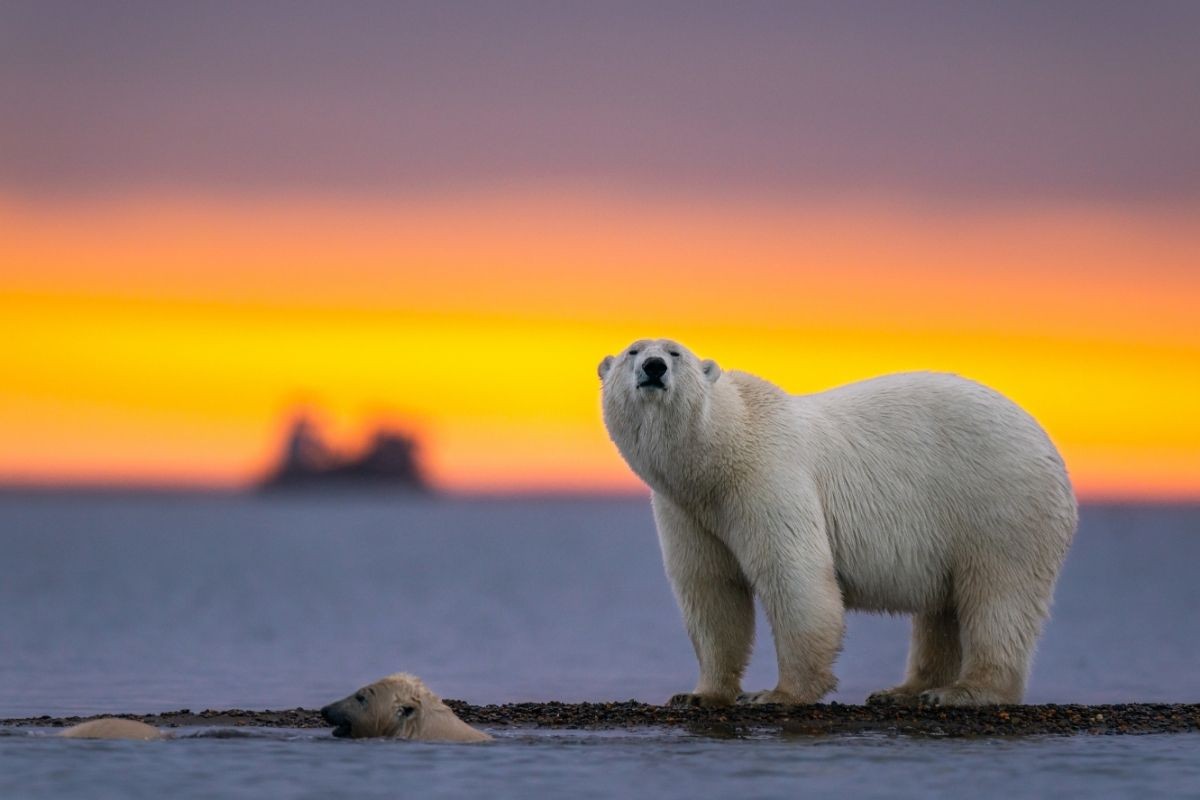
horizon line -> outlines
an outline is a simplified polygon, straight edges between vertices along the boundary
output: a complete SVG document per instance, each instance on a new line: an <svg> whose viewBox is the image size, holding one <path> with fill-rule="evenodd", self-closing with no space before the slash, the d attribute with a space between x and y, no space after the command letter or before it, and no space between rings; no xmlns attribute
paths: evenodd
<svg viewBox="0 0 1200 800"><path fill-rule="evenodd" d="M324 498L341 497L367 497L375 499L453 501L496 500L607 500L612 501L645 500L650 497L650 488L624 489L597 487L518 487L510 489L487 488L472 490L431 487L425 490L415 490L383 485L352 485L264 490L256 483L235 485L189 482L118 481L17 481L0 479L0 497L25 496L175 496ZM1162 494L1127 492L1089 492L1076 495L1079 506L1200 506L1200 494Z"/></svg>

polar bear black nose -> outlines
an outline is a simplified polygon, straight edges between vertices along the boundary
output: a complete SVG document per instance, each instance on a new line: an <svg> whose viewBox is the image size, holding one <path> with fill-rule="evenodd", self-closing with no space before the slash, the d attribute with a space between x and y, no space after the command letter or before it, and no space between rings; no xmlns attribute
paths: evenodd
<svg viewBox="0 0 1200 800"><path fill-rule="evenodd" d="M642 369L649 378L657 380L667 372L667 366L664 360L660 357L650 357L643 362Z"/></svg>

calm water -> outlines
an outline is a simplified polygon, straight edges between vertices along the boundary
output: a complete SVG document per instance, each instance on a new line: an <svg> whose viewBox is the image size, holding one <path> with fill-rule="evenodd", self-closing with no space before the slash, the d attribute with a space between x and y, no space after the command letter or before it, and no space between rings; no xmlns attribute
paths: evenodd
<svg viewBox="0 0 1200 800"><path fill-rule="evenodd" d="M665 579L646 501L398 501L367 498L101 497L21 497L0 495L0 717L236 707L261 708L316 707L384 674L403 669L418 673L443 695L483 703L523 700L638 699L658 703L695 680L694 660ZM717 790L748 797L851 791L860 796L982 795L1010 797L1013 785L1064 796L1133 792L1146 796L1200 795L1200 736L1094 737L961 741L913 740L887 737L714 739L678 733L502 732L503 741L480 748L336 741L317 731L270 731L221 739L202 729L180 740L157 743L80 742L55 739L39 731L0 731L0 796L325 796L352 786L359 794L524 797L537 790L554 796L689 795ZM1088 508L1057 593L1055 617L1044 636L1028 694L1029 702L1200 701L1200 508ZM908 628L902 619L854 615L837 669L842 686L832 699L852 703L900 678ZM746 686L767 688L775 677L769 638L762 635Z"/></svg>

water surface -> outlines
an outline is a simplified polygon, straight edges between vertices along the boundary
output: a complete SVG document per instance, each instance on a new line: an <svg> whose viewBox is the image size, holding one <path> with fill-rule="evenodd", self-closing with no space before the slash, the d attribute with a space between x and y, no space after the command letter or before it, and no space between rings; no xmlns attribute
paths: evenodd
<svg viewBox="0 0 1200 800"><path fill-rule="evenodd" d="M443 695L482 704L526 700L641 700L655 703L692 686L696 665L662 569L647 501L524 500L462 501L366 497L20 496L0 496L0 717L203 709L317 707L393 670L417 672ZM481 748L335 741L316 731L264 731L254 737L191 737L163 743L77 742L21 730L0 734L0 796L318 796L354 785L360 793L394 796L400 786L434 796L527 796L532 789L581 797L610 795L622 787L642 796L702 793L714 787L751 798L809 791L916 797L970 791L987 796L1014 781L1038 793L1057 787L1168 796L1200 790L1200 735L947 741L876 736L817 739L776 735L724 740L676 732L501 732L504 740ZM1029 702L1200 702L1200 512L1181 507L1090 507L1067 562L1030 683ZM837 671L842 684L831 699L850 703L900 679L907 643L905 619L853 614ZM774 656L760 619L760 642L746 682L749 689L773 685Z"/></svg>

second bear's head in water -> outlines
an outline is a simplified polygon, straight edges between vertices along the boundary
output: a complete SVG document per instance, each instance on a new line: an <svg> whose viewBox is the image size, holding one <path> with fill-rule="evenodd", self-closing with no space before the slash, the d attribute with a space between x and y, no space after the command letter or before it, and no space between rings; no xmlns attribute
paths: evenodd
<svg viewBox="0 0 1200 800"><path fill-rule="evenodd" d="M488 741L492 737L467 725L415 676L397 673L363 687L353 694L323 708L320 715L335 728L332 735L341 738L360 738L383 737L420 741L475 742Z"/></svg>

